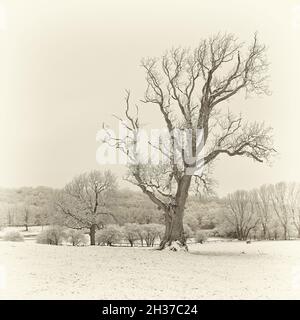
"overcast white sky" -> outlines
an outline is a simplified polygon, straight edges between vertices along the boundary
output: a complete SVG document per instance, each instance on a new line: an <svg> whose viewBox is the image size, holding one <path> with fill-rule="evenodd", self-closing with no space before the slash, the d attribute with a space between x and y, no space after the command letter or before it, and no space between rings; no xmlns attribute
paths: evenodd
<svg viewBox="0 0 300 320"><path fill-rule="evenodd" d="M299 76L300 70L300 1L284 0L205 1L193 0L93 0L78 1L74 0L0 0L0 180L0 186L11 187L43 185L61 187L75 175L94 168L103 169L97 164L95 155L97 147L95 136L103 121L113 123L112 113L119 114L123 111L124 88L130 88L136 97L140 97L145 86L143 73L139 66L141 57L161 55L166 49L178 45L195 47L201 38L223 31L235 33L242 41L251 42L254 31L258 31L260 40L267 45L269 54L272 96L251 99L246 101L240 96L230 102L229 107L240 110L251 120L261 120L274 127L275 141L279 154L272 167L255 163L248 159L234 159L222 158L217 164L215 175L219 182L219 193L224 194L239 188L248 189L266 183L283 180L300 182L300 153L298 140L300 136ZM154 117L152 109L144 111L148 118ZM118 167L110 167L120 174L125 171Z"/></svg>

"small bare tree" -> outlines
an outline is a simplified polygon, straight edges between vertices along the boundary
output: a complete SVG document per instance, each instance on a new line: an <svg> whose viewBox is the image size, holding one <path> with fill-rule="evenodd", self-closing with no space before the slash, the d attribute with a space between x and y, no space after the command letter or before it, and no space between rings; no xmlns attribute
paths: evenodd
<svg viewBox="0 0 300 320"><path fill-rule="evenodd" d="M227 196L226 202L229 210L225 216L227 220L234 228L237 236L239 240L247 240L249 235L250 231L256 228L259 222L259 218L256 214L256 210L255 209L256 205L255 198L248 192L239 190Z"/></svg>
<svg viewBox="0 0 300 320"><path fill-rule="evenodd" d="M10 226L14 225L16 220L16 206L14 205L9 204L8 206L7 204L7 225Z"/></svg>
<svg viewBox="0 0 300 320"><path fill-rule="evenodd" d="M26 205L24 208L24 223L25 231L28 231L28 227L30 218L30 210Z"/></svg>
<svg viewBox="0 0 300 320"><path fill-rule="evenodd" d="M291 215L292 209L290 205L290 196L291 188L295 187L284 182L281 182L270 186L269 188L271 199L272 207L275 212L283 231L283 238L287 241L289 234L289 228L291 219Z"/></svg>
<svg viewBox="0 0 300 320"><path fill-rule="evenodd" d="M270 222L272 218L271 207L271 202L270 193L268 187L269 186L263 185L258 189L253 191L253 195L256 206L256 210L259 217L263 235L263 239L268 239L270 238L269 227Z"/></svg>
<svg viewBox="0 0 300 320"><path fill-rule="evenodd" d="M116 220L115 216L107 209L107 203L110 194L116 187L116 177L109 171L102 173L98 171L93 171L91 172L82 174L76 177L69 183L65 186L63 190L57 193L55 199L55 206L58 211L63 217L63 223L68 227L75 229L89 229L90 241L90 245L95 245L95 238L96 230L101 228L103 225L103 216L109 216Z"/></svg>
<svg viewBox="0 0 300 320"><path fill-rule="evenodd" d="M295 183L293 183L290 185L289 192L290 203L291 213L291 217L292 223L294 226L297 232L297 237L300 238L300 186Z"/></svg>
<svg viewBox="0 0 300 320"><path fill-rule="evenodd" d="M297 231L297 237L300 238L300 208L299 203L296 208L295 206L292 210L292 220L293 224Z"/></svg>
<svg viewBox="0 0 300 320"><path fill-rule="evenodd" d="M157 166L150 162L145 164L141 163L137 150L138 144L138 134L141 127L139 116L139 107L136 105L136 114L130 113L130 92L126 94L125 119L119 118L130 134L124 139L115 138L109 133L104 141L124 152L133 161L129 167L128 180L137 186L162 210L165 220L165 234L160 245L160 250L176 241L187 249L183 226L184 211L189 192L192 185L199 191L211 191L211 181L209 177L209 169L214 161L221 155L247 157L255 161L262 162L269 159L274 152L271 134L271 128L265 128L263 124L257 123L243 123L242 116L235 116L222 105L243 90L247 95L268 93L266 72L268 65L265 54L266 50L264 45L259 44L256 33L251 45L247 48L231 34L218 34L208 39L201 40L200 45L193 50L177 48L168 51L160 58L150 58L142 60L142 66L145 71L147 86L142 103L152 105L159 110L166 127L171 152L167 153L164 142L155 147L150 143L150 147L158 150L166 160ZM176 130L182 131L187 130L191 133L191 140L188 146L178 146L175 137ZM200 130L202 134L200 153L197 134ZM176 161L178 153L182 155L182 161Z"/></svg>

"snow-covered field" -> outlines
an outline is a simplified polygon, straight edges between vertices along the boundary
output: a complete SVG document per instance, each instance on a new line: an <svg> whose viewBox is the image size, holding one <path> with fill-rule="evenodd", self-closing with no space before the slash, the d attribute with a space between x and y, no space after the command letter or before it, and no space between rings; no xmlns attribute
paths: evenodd
<svg viewBox="0 0 300 320"><path fill-rule="evenodd" d="M53 246L37 244L32 241L27 241L18 243L0 241L0 299L7 299L289 299L300 299L300 241L256 242L249 244L242 242L213 242L202 245L191 245L189 253L181 252L159 251L147 248L113 247L89 247Z"/></svg>

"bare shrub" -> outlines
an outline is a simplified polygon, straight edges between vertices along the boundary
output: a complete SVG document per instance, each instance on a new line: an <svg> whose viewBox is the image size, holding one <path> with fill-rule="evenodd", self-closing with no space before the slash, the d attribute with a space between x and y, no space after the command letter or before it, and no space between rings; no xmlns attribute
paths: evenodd
<svg viewBox="0 0 300 320"><path fill-rule="evenodd" d="M24 241L24 239L22 235L17 231L6 231L3 237L4 242L5 241L12 241L19 242Z"/></svg>
<svg viewBox="0 0 300 320"><path fill-rule="evenodd" d="M155 241L156 238L160 238L162 235L163 226L159 224L152 223L150 224L145 224L141 226L142 228L142 234L147 246L149 247L154 245Z"/></svg>
<svg viewBox="0 0 300 320"><path fill-rule="evenodd" d="M43 244L56 245L61 245L63 240L66 236L65 229L59 226L52 226L42 231L37 237L37 243Z"/></svg>
<svg viewBox="0 0 300 320"><path fill-rule="evenodd" d="M202 230L198 230L196 233L195 237L195 241L198 243L199 243L203 244L207 239L208 237L207 232Z"/></svg>
<svg viewBox="0 0 300 320"><path fill-rule="evenodd" d="M87 243L87 240L84 233L82 231L78 230L71 229L66 232L66 240L74 246L83 245Z"/></svg>
<svg viewBox="0 0 300 320"><path fill-rule="evenodd" d="M96 241L98 245L106 245L111 246L121 241L123 236L122 229L120 226L113 224L109 224L111 225L108 225L104 228L100 230L96 233Z"/></svg>
<svg viewBox="0 0 300 320"><path fill-rule="evenodd" d="M139 224L135 223L126 223L122 229L123 229L123 233L124 239L128 241L129 242L131 247L133 247L135 242L140 239L139 230Z"/></svg>

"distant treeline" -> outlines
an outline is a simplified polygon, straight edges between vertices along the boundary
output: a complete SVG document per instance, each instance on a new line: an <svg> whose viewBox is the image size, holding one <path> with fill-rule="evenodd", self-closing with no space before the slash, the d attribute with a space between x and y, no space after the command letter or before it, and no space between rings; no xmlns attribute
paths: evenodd
<svg viewBox="0 0 300 320"><path fill-rule="evenodd" d="M264 185L257 189L248 191L239 190L221 199L216 197L210 198L201 198L197 196L190 196L186 208L184 223L194 234L199 230L210 230L210 236L235 238L242 240L249 239L287 239L300 237L300 189L298 184L282 182L274 185ZM30 187L15 189L0 189L0 226L23 226L26 230L29 226L40 225L60 225L75 229L88 230L87 226L76 223L76 218L64 215L57 205L57 194L61 191L45 187L30 188ZM160 225L164 224L164 218L160 210L142 193L129 190L115 190L106 200L100 209L104 212L97 221L96 231L113 224L123 227L129 224L138 224L133 226L149 224ZM75 213L80 220L80 208L76 207ZM159 235L164 231L160 230Z"/></svg>

